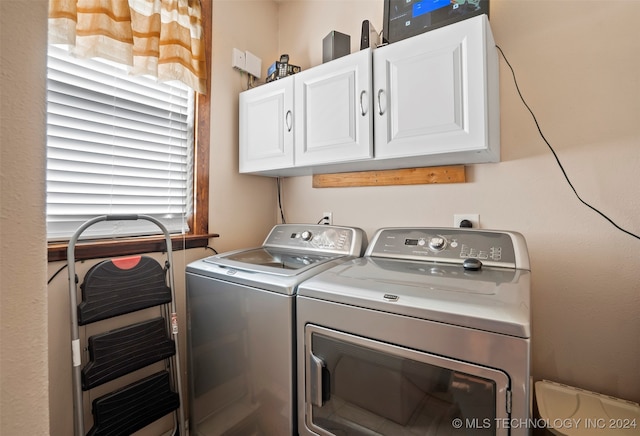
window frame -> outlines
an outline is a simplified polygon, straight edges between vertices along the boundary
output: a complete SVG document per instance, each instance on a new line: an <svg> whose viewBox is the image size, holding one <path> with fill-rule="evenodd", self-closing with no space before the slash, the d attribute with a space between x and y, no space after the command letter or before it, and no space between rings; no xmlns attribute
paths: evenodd
<svg viewBox="0 0 640 436"><path fill-rule="evenodd" d="M180 250L207 246L210 238L219 237L214 233L209 233L208 225L209 205L209 182L211 91L210 78L207 83L207 95L196 94L195 142L194 159L194 212L188 219L188 223L190 230L188 234L172 236L172 250ZM144 237L126 237L114 239L104 239L79 243L75 250L75 259L80 260L166 251L164 235ZM210 77L211 67L212 0L201 0L202 18L202 23L204 34L207 71ZM62 261L67 260L67 254L68 242L49 242L48 247L48 262Z"/></svg>

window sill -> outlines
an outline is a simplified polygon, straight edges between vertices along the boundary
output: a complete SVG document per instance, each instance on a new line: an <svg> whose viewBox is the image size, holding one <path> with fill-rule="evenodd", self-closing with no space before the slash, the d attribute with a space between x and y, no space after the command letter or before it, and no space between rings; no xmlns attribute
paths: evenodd
<svg viewBox="0 0 640 436"><path fill-rule="evenodd" d="M166 251L165 242L165 238L161 236L152 236L154 237L111 239L107 240L80 242L75 246L75 260L81 260L112 257L130 255L154 252L162 252ZM172 251L176 251L194 248L207 247L210 238L214 238L219 237L219 234L206 234L204 235L177 235L172 237ZM68 243L50 243L48 247L48 262L63 261L67 260L67 255Z"/></svg>

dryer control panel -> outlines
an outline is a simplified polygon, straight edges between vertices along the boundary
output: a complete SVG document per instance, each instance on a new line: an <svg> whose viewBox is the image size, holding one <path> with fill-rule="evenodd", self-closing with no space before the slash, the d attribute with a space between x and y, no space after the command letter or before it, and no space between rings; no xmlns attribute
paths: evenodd
<svg viewBox="0 0 640 436"><path fill-rule="evenodd" d="M367 251L366 256L463 264L466 269L479 269L482 265L524 269L529 269L529 262L525 240L520 233L514 232L453 228L383 228L376 233Z"/></svg>

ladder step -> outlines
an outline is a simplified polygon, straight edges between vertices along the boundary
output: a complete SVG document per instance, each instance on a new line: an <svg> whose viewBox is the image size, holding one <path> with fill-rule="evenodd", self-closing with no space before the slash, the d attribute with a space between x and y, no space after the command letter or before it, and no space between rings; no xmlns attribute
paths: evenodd
<svg viewBox="0 0 640 436"><path fill-rule="evenodd" d="M171 301L171 288L166 285L165 272L161 265L154 259L146 256L140 256L139 261L133 266L127 265L127 269L123 269L122 264L116 260L105 260L93 266L86 274L84 282L81 286L83 300L78 306L78 325L84 325L150 307L168 303Z"/></svg>
<svg viewBox="0 0 640 436"><path fill-rule="evenodd" d="M90 360L82 371L82 389L86 391L95 387L156 362L175 355L175 344L169 337L167 331L166 320L162 317L149 320L107 332L92 336L88 340Z"/></svg>
<svg viewBox="0 0 640 436"><path fill-rule="evenodd" d="M179 395L171 390L169 372L162 371L101 397L93 401L94 425L86 436L119 436L131 434L141 429L176 409L180 406Z"/></svg>

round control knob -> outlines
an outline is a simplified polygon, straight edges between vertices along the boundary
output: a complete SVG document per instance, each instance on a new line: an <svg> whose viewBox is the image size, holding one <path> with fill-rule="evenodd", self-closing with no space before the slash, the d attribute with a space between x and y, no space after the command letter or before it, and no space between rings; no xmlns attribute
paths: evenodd
<svg viewBox="0 0 640 436"><path fill-rule="evenodd" d="M443 250L445 248L446 242L445 238L441 237L442 236L438 236L436 237L431 237L428 244L430 249L437 251Z"/></svg>
<svg viewBox="0 0 640 436"><path fill-rule="evenodd" d="M303 231L301 234L301 239L305 241L307 241L311 240L312 236L312 233L309 231Z"/></svg>
<svg viewBox="0 0 640 436"><path fill-rule="evenodd" d="M473 258L468 258L463 261L463 267L465 270L472 271L479 271L482 267L482 263L479 259Z"/></svg>

